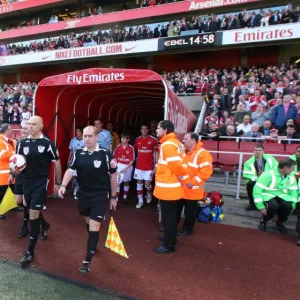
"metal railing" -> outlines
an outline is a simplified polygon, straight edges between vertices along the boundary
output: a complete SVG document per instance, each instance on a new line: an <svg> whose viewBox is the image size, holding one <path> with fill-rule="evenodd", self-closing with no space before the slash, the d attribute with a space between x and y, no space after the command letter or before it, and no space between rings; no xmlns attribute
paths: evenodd
<svg viewBox="0 0 300 300"><path fill-rule="evenodd" d="M240 190L241 186L242 174L243 161L244 155L249 155L253 156L253 153L247 152L239 152L221 151L208 151L211 153L222 154L235 155L239 155L239 162L237 170L238 171L237 180L236 200L240 200ZM273 154L272 152L272 156L277 157L290 157L290 154Z"/></svg>
<svg viewBox="0 0 300 300"><path fill-rule="evenodd" d="M237 143L238 142L243 142L243 140L253 140L262 141L264 142L269 140L270 141L277 141L277 144L281 144L281 141L290 141L288 140L299 142L300 145L300 139L282 139L284 138L274 139L266 138L265 136L257 137L248 137L240 136L242 137L230 136L226 136L210 137L201 135L199 136L200 140L206 140L210 139L215 141L219 141L229 139L235 139Z"/></svg>

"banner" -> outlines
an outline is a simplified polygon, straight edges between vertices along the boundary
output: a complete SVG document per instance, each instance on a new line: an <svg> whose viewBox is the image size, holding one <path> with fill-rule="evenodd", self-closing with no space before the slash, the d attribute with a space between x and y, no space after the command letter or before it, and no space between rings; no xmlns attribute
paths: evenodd
<svg viewBox="0 0 300 300"><path fill-rule="evenodd" d="M257 27L249 29L242 29L225 31L223 32L222 45L231 45L240 44L259 43L273 41L279 41L300 38L300 23L290 23L288 24L277 25L273 25L266 27Z"/></svg>
<svg viewBox="0 0 300 300"><path fill-rule="evenodd" d="M64 0L22 0L19 2L15 2L8 4L4 5L0 5L0 14L4 14L20 10L28 9L34 7L41 6L54 3L61 2Z"/></svg>
<svg viewBox="0 0 300 300"><path fill-rule="evenodd" d="M154 16L164 16L186 12L203 10L218 7L235 5L239 5L256 2L263 2L260 0L196 0L194 1L184 1L149 7L127 10L126 10L99 15L64 21L53 24L45 24L0 32L0 40L6 39L10 39L22 36L37 35L42 33L44 34L54 32L59 36L60 31L64 31L67 29L89 27L93 27L103 25L107 25L108 29L110 24L115 23L120 24L120 22L124 22L130 20L138 20L146 18L151 18ZM44 2L48 0L33 0L29 2L38 3ZM16 6L19 3L15 3Z"/></svg>
<svg viewBox="0 0 300 300"><path fill-rule="evenodd" d="M181 142L183 138L185 133L190 132L194 129L194 125L196 124L196 117L180 100L177 95L175 95L168 87L168 91L167 106L165 103L165 112L164 119L172 121L174 124L176 136Z"/></svg>
<svg viewBox="0 0 300 300"><path fill-rule="evenodd" d="M161 51L174 49L191 48L199 48L199 50L202 48L207 48L207 46L220 45L221 45L222 41L222 34L223 33L220 32L216 33L207 33L188 35L176 36L167 38L163 38L159 39L158 46L158 50Z"/></svg>
<svg viewBox="0 0 300 300"><path fill-rule="evenodd" d="M158 39L151 39L149 40L142 40L134 42L127 42L94 46L88 47L72 48L68 49L33 53L8 56L0 57L0 68L3 67L15 65L21 65L41 63L49 62L62 61L76 59L81 59L97 57L97 58L106 56L123 55L148 52L153 52L158 51Z"/></svg>

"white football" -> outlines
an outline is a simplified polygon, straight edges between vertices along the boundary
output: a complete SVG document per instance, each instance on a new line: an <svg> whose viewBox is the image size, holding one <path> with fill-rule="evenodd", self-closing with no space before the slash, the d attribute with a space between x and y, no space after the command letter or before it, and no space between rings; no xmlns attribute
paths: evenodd
<svg viewBox="0 0 300 300"><path fill-rule="evenodd" d="M26 160L24 156L19 154L15 154L11 156L9 160L9 166L11 171L16 171L21 170L21 171L25 169L26 165Z"/></svg>

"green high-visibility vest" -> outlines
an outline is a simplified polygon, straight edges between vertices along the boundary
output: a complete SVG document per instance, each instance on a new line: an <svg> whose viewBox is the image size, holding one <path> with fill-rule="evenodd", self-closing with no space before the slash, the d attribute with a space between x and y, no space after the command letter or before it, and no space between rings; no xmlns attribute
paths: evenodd
<svg viewBox="0 0 300 300"><path fill-rule="evenodd" d="M255 164L256 159L255 156L252 156L251 158L244 163L243 173L243 177L245 178L247 182L250 181L257 181L258 177L258 175L254 164ZM278 161L271 155L267 154L263 154L263 157L266 161L264 168L264 171L267 171L273 169L277 169L278 165Z"/></svg>
<svg viewBox="0 0 300 300"><path fill-rule="evenodd" d="M295 209L297 201L299 203L298 194L299 194L298 189L298 185L295 177L292 173L282 178L282 176L277 169L273 169L262 173L258 179L254 187L253 192L254 203L259 210L265 208L264 202L267 202L273 198L278 197L284 200L292 203L292 208Z"/></svg>
<svg viewBox="0 0 300 300"><path fill-rule="evenodd" d="M290 158L291 159L296 162L297 162L297 158L295 154L293 155L291 155ZM296 163L294 171L294 173L298 173L298 167L297 163Z"/></svg>

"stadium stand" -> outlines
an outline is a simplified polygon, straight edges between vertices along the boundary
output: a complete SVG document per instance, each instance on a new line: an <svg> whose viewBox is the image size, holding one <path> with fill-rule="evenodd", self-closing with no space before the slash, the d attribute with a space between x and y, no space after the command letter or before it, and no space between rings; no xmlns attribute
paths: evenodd
<svg viewBox="0 0 300 300"><path fill-rule="evenodd" d="M188 34L196 32L203 33L214 32L242 28L276 25L299 21L300 11L300 7L298 7L292 12L285 7L269 7L271 8L258 9L250 12L246 10L231 13L224 15L217 15L186 17L176 20L171 20L163 22L144 25L130 26L121 26L114 30L110 29L94 31L86 31L77 34L73 33L63 36L21 42L19 43L12 43L5 45L0 45L0 56L28 53L61 49L113 43L163 37L169 37ZM15 24L16 20L13 20L14 24L8 24L2 25L2 30L14 29L42 24L40 17L36 17L31 20L22 20L20 24ZM89 8L86 17L103 12L101 7L93 9ZM51 15L48 23L55 23L59 21L59 17L55 15ZM71 17L75 18L86 15L80 13Z"/></svg>

